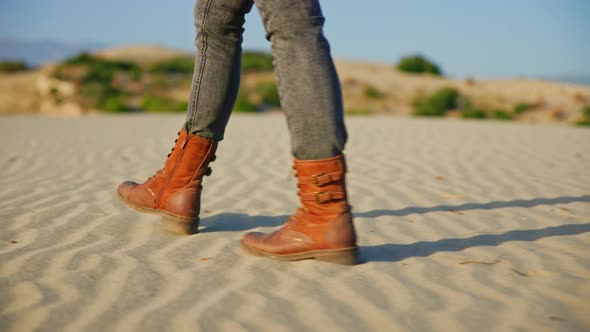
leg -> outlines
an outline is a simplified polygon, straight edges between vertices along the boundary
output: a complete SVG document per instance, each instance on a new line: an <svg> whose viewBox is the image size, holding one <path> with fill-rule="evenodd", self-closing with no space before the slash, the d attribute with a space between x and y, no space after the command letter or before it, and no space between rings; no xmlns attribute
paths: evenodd
<svg viewBox="0 0 590 332"><path fill-rule="evenodd" d="M251 8L253 4L252 0L198 0L195 9L195 18L197 30L196 44L198 48L188 112L187 120L163 168L143 183L139 184L131 181L124 181L118 188L118 195L121 201L133 209L143 212L161 215L166 226L177 232L192 234L197 232L200 212L200 199L203 177L212 173L208 166L215 158L217 142L223 139L223 134L237 95L240 75L241 46L244 16Z"/></svg>
<svg viewBox="0 0 590 332"><path fill-rule="evenodd" d="M187 115L184 129L193 134L219 141L223 139L224 132L237 96L240 81L242 33L246 15L251 9L253 5L253 0L198 0L195 9L195 24L197 31L195 43L198 50L196 55L195 66Z"/></svg>
<svg viewBox="0 0 590 332"><path fill-rule="evenodd" d="M317 0L255 0L262 15L268 35L271 40L282 106L286 112L292 140L292 152L295 157L294 166L297 175L301 206L282 228L270 234L255 232L246 233L241 242L243 250L254 255L283 260L313 259L348 265L357 263L356 235L347 198L345 182L346 165L342 152L346 139L346 132L343 119L340 87L327 42L322 33L323 17Z"/></svg>
<svg viewBox="0 0 590 332"><path fill-rule="evenodd" d="M329 45L322 31L324 20L318 0L256 0L257 7L263 19L268 38L271 42L282 107L286 113L292 142L292 154L299 159L316 159L332 157L342 153L347 137L343 116L341 90L337 74L330 53Z"/></svg>

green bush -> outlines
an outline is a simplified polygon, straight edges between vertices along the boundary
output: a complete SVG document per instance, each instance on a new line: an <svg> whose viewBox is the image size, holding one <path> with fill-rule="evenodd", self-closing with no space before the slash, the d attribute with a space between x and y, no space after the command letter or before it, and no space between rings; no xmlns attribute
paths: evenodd
<svg viewBox="0 0 590 332"><path fill-rule="evenodd" d="M139 80L142 75L141 67L136 63L128 61L116 61L99 58L87 53L81 53L76 56L65 61L64 65L75 65L87 67L87 74L81 79L85 83L95 82L103 84L110 84L114 76L118 72L123 72L129 75L135 80Z"/></svg>
<svg viewBox="0 0 590 332"><path fill-rule="evenodd" d="M80 86L79 91L79 95L82 99L84 106L89 107L97 107L101 105L103 100L105 100L107 96L105 88L100 84L88 84Z"/></svg>
<svg viewBox="0 0 590 332"><path fill-rule="evenodd" d="M452 88L442 88L433 94L431 97L432 102L448 110L453 109L457 107L457 102L459 97L459 93L456 89Z"/></svg>
<svg viewBox="0 0 590 332"><path fill-rule="evenodd" d="M132 110L125 102L121 96L113 96L107 98L104 103L103 109L106 111L115 113L124 112L128 112Z"/></svg>
<svg viewBox="0 0 590 332"><path fill-rule="evenodd" d="M85 84L96 83L104 85L109 85L112 83L115 73L115 71L109 68L102 65L96 65L89 67L87 72L83 78L81 83Z"/></svg>
<svg viewBox="0 0 590 332"><path fill-rule="evenodd" d="M101 66L109 68L109 69L125 71L133 71L140 70L139 65L133 62L129 61L110 60L101 58L85 52L83 52L67 60L63 63L70 65L81 65L90 67L95 66Z"/></svg>
<svg viewBox="0 0 590 332"><path fill-rule="evenodd" d="M28 70L30 68L24 62L20 61L2 61L4 62L0 62L0 73L12 73L24 71Z"/></svg>
<svg viewBox="0 0 590 332"><path fill-rule="evenodd" d="M145 111L162 112L186 112L189 104L185 101L179 101L168 97L162 96L153 95L149 95L144 97L140 107Z"/></svg>
<svg viewBox="0 0 590 332"><path fill-rule="evenodd" d="M578 126L590 126L590 106L584 106L582 110L582 118L578 121L575 124Z"/></svg>
<svg viewBox="0 0 590 332"><path fill-rule="evenodd" d="M243 52L242 57L242 63L241 68L243 72L266 72L273 71L273 57L269 54L262 52Z"/></svg>
<svg viewBox="0 0 590 332"><path fill-rule="evenodd" d="M414 103L414 106L416 110L414 114L418 116L445 116L448 110L435 107L433 104L429 103L425 100L419 100Z"/></svg>
<svg viewBox="0 0 590 332"><path fill-rule="evenodd" d="M188 75L192 75L194 68L194 59L189 57L179 57L161 62L155 64L151 67L150 72L157 74L167 74Z"/></svg>
<svg viewBox="0 0 590 332"><path fill-rule="evenodd" d="M53 74L55 78L73 81L80 83L78 87L79 91L77 98L82 105L89 108L95 108L112 112L123 112L131 110L124 102L123 97L126 92L114 86L114 78L123 75L135 80L141 79L142 73L142 69L138 64L128 61L119 61L103 59L92 55L88 53L81 53L76 56L67 60L56 68Z"/></svg>
<svg viewBox="0 0 590 332"><path fill-rule="evenodd" d="M487 114L483 109L470 106L463 110L461 114L463 118L469 118L480 119L487 118Z"/></svg>
<svg viewBox="0 0 590 332"><path fill-rule="evenodd" d="M261 102L267 105L276 107L280 107L280 100L278 88L277 84L273 82L263 83L257 85L255 89L257 93L261 95Z"/></svg>
<svg viewBox="0 0 590 332"><path fill-rule="evenodd" d="M513 109L513 113L517 114L521 114L533 108L533 105L532 105L528 103L521 102L521 103L516 104Z"/></svg>
<svg viewBox="0 0 590 332"><path fill-rule="evenodd" d="M411 56L407 56L402 58L396 67L399 71L411 73L425 74L429 74L437 76L442 76L442 73L439 67L434 63L428 59L423 56L419 55L415 55Z"/></svg>
<svg viewBox="0 0 590 332"><path fill-rule="evenodd" d="M81 104L86 107L104 109L107 101L111 98L118 98L124 95L123 91L113 87L109 85L105 85L97 82L90 82L92 83L82 84L79 89L79 95L81 100Z"/></svg>
<svg viewBox="0 0 590 332"><path fill-rule="evenodd" d="M240 92L237 97L234 107L234 111L239 112L255 112L258 110L257 109L256 105L251 102L250 101L247 96L241 92Z"/></svg>
<svg viewBox="0 0 590 332"><path fill-rule="evenodd" d="M370 86L367 86L364 90L364 94L367 98L372 99L381 99L385 96L379 90L374 87Z"/></svg>
<svg viewBox="0 0 590 332"><path fill-rule="evenodd" d="M447 111L456 108L459 97L459 94L457 90L453 88L443 88L428 96L419 96L414 99L413 104L415 110L414 114L420 116L442 116L446 115Z"/></svg>
<svg viewBox="0 0 590 332"><path fill-rule="evenodd" d="M496 110L493 114L493 118L499 120L510 120L512 119L512 115L509 113L505 111L500 110Z"/></svg>
<svg viewBox="0 0 590 332"><path fill-rule="evenodd" d="M418 97L413 101L413 105L415 110L413 115L420 116L446 116L447 110L443 108L440 108L431 103L427 97Z"/></svg>
<svg viewBox="0 0 590 332"><path fill-rule="evenodd" d="M54 79L69 81L73 80L73 77L72 77L64 70L65 66L66 65L60 64L50 73L51 77L56 78Z"/></svg>
<svg viewBox="0 0 590 332"><path fill-rule="evenodd" d="M81 52L75 56L66 60L63 64L76 65L90 65L94 64L97 60L98 59L89 53L85 52Z"/></svg>

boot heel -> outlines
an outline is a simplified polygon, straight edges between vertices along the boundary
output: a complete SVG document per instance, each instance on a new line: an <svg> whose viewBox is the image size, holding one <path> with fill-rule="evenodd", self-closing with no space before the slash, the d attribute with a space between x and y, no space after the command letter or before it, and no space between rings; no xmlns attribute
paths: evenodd
<svg viewBox="0 0 590 332"><path fill-rule="evenodd" d="M357 248L352 248L354 249L349 249L338 252L332 254L315 257L316 260L335 264L344 265L355 265L359 263L358 256Z"/></svg>
<svg viewBox="0 0 590 332"><path fill-rule="evenodd" d="M169 232L184 235L190 235L197 234L199 225L199 219L185 220L180 220L172 217L164 216L161 220L161 224L164 229Z"/></svg>

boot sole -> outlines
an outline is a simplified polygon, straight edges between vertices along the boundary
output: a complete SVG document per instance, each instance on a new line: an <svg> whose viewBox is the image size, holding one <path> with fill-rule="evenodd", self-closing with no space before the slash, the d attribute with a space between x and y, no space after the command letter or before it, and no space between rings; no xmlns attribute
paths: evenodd
<svg viewBox="0 0 590 332"><path fill-rule="evenodd" d="M310 259L342 265L355 265L359 263L358 256L358 247L345 248L339 249L330 249L306 251L306 252L290 254L273 254L257 250L248 246L241 242L241 247L243 251L250 255L284 261L296 261Z"/></svg>
<svg viewBox="0 0 590 332"><path fill-rule="evenodd" d="M152 214L162 216L161 223L166 230L170 232L185 235L190 235L198 233L199 218L193 218L180 216L161 210L146 208L130 201L123 196L118 190L117 192L119 200L127 206L138 212Z"/></svg>

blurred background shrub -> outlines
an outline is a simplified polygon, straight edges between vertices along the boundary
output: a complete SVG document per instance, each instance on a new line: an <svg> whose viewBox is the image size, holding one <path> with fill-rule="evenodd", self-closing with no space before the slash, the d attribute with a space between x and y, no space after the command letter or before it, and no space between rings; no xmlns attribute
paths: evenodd
<svg viewBox="0 0 590 332"><path fill-rule="evenodd" d="M364 94L367 98L372 99L382 99L384 96L385 95L376 88L372 86L366 86L364 90Z"/></svg>
<svg viewBox="0 0 590 332"><path fill-rule="evenodd" d="M243 73L254 72L270 72L274 70L273 63L273 58L269 53L248 51L242 53L242 63L241 67Z"/></svg>
<svg viewBox="0 0 590 332"><path fill-rule="evenodd" d="M0 63L0 73L13 73L25 71L29 69L28 65L25 62L21 61L3 61L1 62Z"/></svg>
<svg viewBox="0 0 590 332"><path fill-rule="evenodd" d="M265 83L260 83L256 85L255 90L256 94L259 94L261 102L266 106L275 107L280 107L280 99L279 94L278 87L276 82L263 82Z"/></svg>
<svg viewBox="0 0 590 332"><path fill-rule="evenodd" d="M441 88L431 95L419 95L414 99L413 104L415 110L414 114L418 116L444 116L448 111L456 108L458 103L459 93L455 88Z"/></svg>
<svg viewBox="0 0 590 332"><path fill-rule="evenodd" d="M177 57L172 59L155 63L150 67L150 72L154 74L167 75L192 75L194 68L194 59L191 57Z"/></svg>
<svg viewBox="0 0 590 332"><path fill-rule="evenodd" d="M404 57L400 60L396 67L400 71L409 73L424 74L430 74L436 76L442 76L442 72L438 65L437 65L425 57L421 55L413 55Z"/></svg>
<svg viewBox="0 0 590 332"><path fill-rule="evenodd" d="M186 112L189 104L185 101L176 100L166 96L148 95L143 98L140 107L143 110L153 112Z"/></svg>
<svg viewBox="0 0 590 332"><path fill-rule="evenodd" d="M255 104L250 101L247 95L246 96L243 92L239 92L241 93L238 93L237 99L233 110L237 112L256 112L257 108Z"/></svg>

